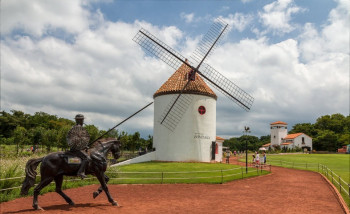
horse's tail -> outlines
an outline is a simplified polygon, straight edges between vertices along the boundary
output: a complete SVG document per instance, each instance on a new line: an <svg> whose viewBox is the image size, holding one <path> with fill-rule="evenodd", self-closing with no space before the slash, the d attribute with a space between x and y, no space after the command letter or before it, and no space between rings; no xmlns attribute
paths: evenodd
<svg viewBox="0 0 350 214"><path fill-rule="evenodd" d="M36 169L40 162L42 162L43 158L44 157L36 159L31 159L27 162L25 170L26 174L25 180L23 181L21 191L21 195L27 195L30 188L34 186L35 182L35 179L37 174Z"/></svg>

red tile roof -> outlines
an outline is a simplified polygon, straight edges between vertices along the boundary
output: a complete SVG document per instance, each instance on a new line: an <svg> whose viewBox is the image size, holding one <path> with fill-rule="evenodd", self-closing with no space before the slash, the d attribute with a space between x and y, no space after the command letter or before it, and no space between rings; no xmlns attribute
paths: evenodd
<svg viewBox="0 0 350 214"><path fill-rule="evenodd" d="M186 64L182 64L178 70L157 90L153 96L153 98L163 95L168 94L176 94L180 93L185 85L188 81L188 73L192 70ZM183 94L196 94L208 96L217 99L216 95L203 80L196 72L195 76L195 80L190 82L187 86L185 90L184 88Z"/></svg>
<svg viewBox="0 0 350 214"><path fill-rule="evenodd" d="M271 143L266 144L262 145L262 147L267 147L271 145Z"/></svg>
<svg viewBox="0 0 350 214"><path fill-rule="evenodd" d="M216 140L225 140L225 139L218 136L216 136Z"/></svg>
<svg viewBox="0 0 350 214"><path fill-rule="evenodd" d="M290 142L285 142L287 143L283 143L280 145L289 145L293 143Z"/></svg>
<svg viewBox="0 0 350 214"><path fill-rule="evenodd" d="M271 125L275 125L279 124L284 125L289 125L286 123L281 121L277 121L270 124Z"/></svg>
<svg viewBox="0 0 350 214"><path fill-rule="evenodd" d="M291 134L287 135L284 139L293 139L301 135L302 134L304 133L294 133L296 134Z"/></svg>

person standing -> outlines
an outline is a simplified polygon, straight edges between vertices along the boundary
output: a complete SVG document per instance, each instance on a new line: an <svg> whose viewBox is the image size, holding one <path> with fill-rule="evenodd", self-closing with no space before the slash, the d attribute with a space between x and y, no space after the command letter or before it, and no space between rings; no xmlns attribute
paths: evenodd
<svg viewBox="0 0 350 214"><path fill-rule="evenodd" d="M259 153L257 151L256 154L256 162L258 166L260 162L260 160Z"/></svg>
<svg viewBox="0 0 350 214"><path fill-rule="evenodd" d="M229 149L227 149L226 152L226 163L229 163L229 160L231 153Z"/></svg>
<svg viewBox="0 0 350 214"><path fill-rule="evenodd" d="M90 140L90 136L86 129L83 126L84 120L84 116L81 114L77 114L75 117L76 125L73 126L70 130L67 135L67 142L71 152L78 156L81 160L81 164L79 169L76 175L81 177L81 179L82 179L86 178L85 171L86 166L89 162L89 158L87 153L88 145Z"/></svg>

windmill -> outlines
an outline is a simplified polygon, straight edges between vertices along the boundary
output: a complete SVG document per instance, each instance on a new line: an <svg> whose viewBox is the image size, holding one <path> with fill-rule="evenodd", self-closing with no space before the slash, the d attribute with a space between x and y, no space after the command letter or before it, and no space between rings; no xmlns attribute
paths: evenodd
<svg viewBox="0 0 350 214"><path fill-rule="evenodd" d="M157 110L157 102L159 103L155 97L159 90L154 94L155 102L155 115L160 113L159 118L155 118L154 137L153 145L157 150L134 160L130 160L127 164L155 160L178 161L194 161L207 162L212 161L215 147L216 133L216 94L203 82L205 81L222 93L228 98L246 111L249 111L254 100L253 97L240 88L205 62L205 61L227 31L228 25L220 19L217 19L203 38L189 60L144 29L139 30L133 39L138 44L147 51L160 59L176 70L175 74L181 73L179 77L185 77L179 82L177 82L177 91L165 99L167 103L163 103L160 111ZM187 121L185 120L192 116L194 103L197 104L201 102L208 102L210 107L206 110L204 106L199 106L198 113L205 116L197 120ZM201 89L200 94L207 97L198 99L190 92L195 82L200 82ZM122 122L124 122L152 104L153 101ZM190 123L196 123L194 128L187 130ZM202 123L210 124L210 128L205 127L201 128ZM206 111L213 111L212 115L205 114ZM187 109L192 106L192 111ZM169 95L163 95L161 91L160 93L164 97ZM199 100L203 98L205 101ZM177 126L180 122L181 126Z"/></svg>
<svg viewBox="0 0 350 214"><path fill-rule="evenodd" d="M216 47L223 34L227 31L228 24L217 18L192 55L189 60L154 36L145 29L141 29L135 36L133 40L143 48L166 63L172 68L177 69L182 65L185 65L189 71L188 74L188 81L183 87L180 93L171 101L159 120L160 123L173 132L186 111L191 101L191 97L183 94L183 92L194 79L197 73L207 82L222 93L228 98L246 111L249 111L252 105L254 98L209 65L204 62L215 47Z"/></svg>

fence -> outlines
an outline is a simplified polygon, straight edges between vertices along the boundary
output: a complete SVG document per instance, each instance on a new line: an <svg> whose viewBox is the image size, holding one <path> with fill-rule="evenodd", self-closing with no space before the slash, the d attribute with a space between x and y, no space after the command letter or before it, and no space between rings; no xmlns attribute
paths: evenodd
<svg viewBox="0 0 350 214"><path fill-rule="evenodd" d="M152 183L173 183L181 180L185 182L197 182L203 179L208 179L212 181L212 182L223 183L229 178L236 179L242 179L249 176L258 175L263 173L263 166L260 167L248 168L247 173L245 167L240 167L231 169L221 170L202 171L162 172L129 172L107 171L106 173L110 178L110 180L123 181L130 181L136 183L141 180L145 181L149 181ZM0 189L0 193L17 189L21 188L21 184L25 177L26 176L21 176L17 177L5 178L0 179L0 186L8 186L12 184L4 184L4 182L11 182L14 186L9 187ZM78 179L65 179L64 182L79 181L83 182L87 180L97 179L94 177L89 177L84 180ZM40 175L36 176L40 178ZM271 166L270 169L271 172Z"/></svg>
<svg viewBox="0 0 350 214"><path fill-rule="evenodd" d="M279 160L270 160L269 162L276 166L289 167L299 169L304 169L314 171L316 171L322 174L330 181L331 181L334 186L338 189L340 193L347 202L348 200L348 205L350 205L350 184L345 182L340 176L335 173L325 165L317 163L300 163L290 162Z"/></svg>
<svg viewBox="0 0 350 214"><path fill-rule="evenodd" d="M0 179L0 182L6 182L12 180L18 180L17 182L13 182L13 183L17 183L17 186L19 182L20 183L23 183L20 181L23 181L25 177L26 176L22 176L18 177L4 178ZM13 187L5 188L0 189L0 192L11 190L18 189L22 187L22 185L18 186ZM64 182L79 181L81 181L81 179L71 179L67 178L69 179L64 179ZM86 180L91 180L95 178L93 177L88 177L90 178L86 178ZM39 175L37 175L37 178L41 176ZM53 183L55 182L51 183L51 184L55 184ZM34 184L37 185L37 184L38 183ZM0 185L3 186L5 185ZM5 186L7 186L6 184Z"/></svg>
<svg viewBox="0 0 350 214"><path fill-rule="evenodd" d="M263 173L263 167L258 167L255 169L249 167L247 173L244 167L240 167L238 168L222 170L200 171L192 171L160 172L109 172L109 174L115 174L115 176L109 179L114 180L131 180L132 182L138 180L142 180L146 181L153 180L154 182L165 183L175 183L180 180L188 180L185 182L197 181L203 179L209 179L213 182L224 183L226 178L234 178L236 175L236 179L247 177L247 174L251 174L255 173L258 175Z"/></svg>

